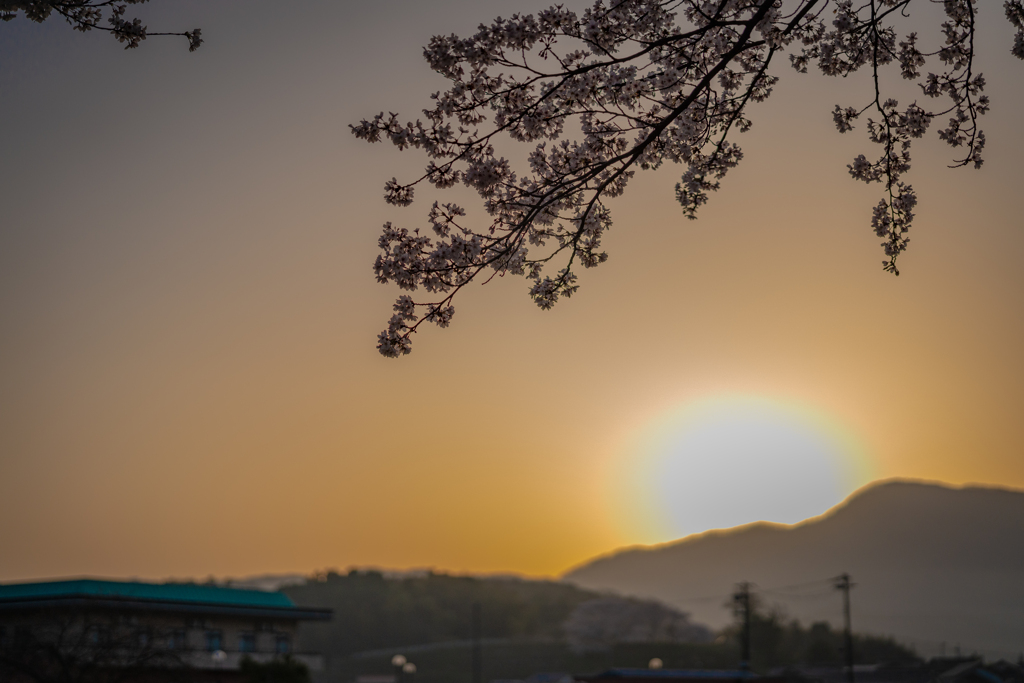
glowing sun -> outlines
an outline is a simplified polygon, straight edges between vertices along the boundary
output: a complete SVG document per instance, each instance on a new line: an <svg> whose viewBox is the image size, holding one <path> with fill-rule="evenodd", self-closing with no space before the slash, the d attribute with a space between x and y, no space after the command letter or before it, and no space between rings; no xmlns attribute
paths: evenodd
<svg viewBox="0 0 1024 683"><path fill-rule="evenodd" d="M644 427L623 451L626 473L617 483L629 482L625 513L649 540L666 540L711 529L731 527L761 520L789 524L823 513L870 479L870 463L852 435L832 420L808 407L749 397L730 397L691 403L665 413Z"/></svg>

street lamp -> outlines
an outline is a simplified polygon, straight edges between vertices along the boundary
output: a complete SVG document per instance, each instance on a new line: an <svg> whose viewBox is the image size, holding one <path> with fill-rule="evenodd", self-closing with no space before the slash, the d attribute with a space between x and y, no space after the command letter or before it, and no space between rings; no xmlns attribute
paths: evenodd
<svg viewBox="0 0 1024 683"><path fill-rule="evenodd" d="M408 676L407 681L410 683L414 680L414 678L417 668L415 664L411 662L406 662L402 668L402 672Z"/></svg>
<svg viewBox="0 0 1024 683"><path fill-rule="evenodd" d="M395 672L395 683L402 683L403 677L403 669L407 663L407 658L401 654L397 654L392 657L391 662Z"/></svg>
<svg viewBox="0 0 1024 683"><path fill-rule="evenodd" d="M650 660L648 665L649 669L658 670L662 669L663 665L663 661L659 658L655 657Z"/></svg>

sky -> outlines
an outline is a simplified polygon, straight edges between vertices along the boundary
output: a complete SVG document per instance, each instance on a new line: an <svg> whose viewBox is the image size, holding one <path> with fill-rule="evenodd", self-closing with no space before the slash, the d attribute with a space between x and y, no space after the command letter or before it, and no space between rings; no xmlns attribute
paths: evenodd
<svg viewBox="0 0 1024 683"><path fill-rule="evenodd" d="M445 81L427 68L420 51L434 33L470 33L479 22L545 6L528 0L388 0L374 3L159 0L140 11L152 31L202 28L206 44L190 54L183 38L153 38L127 53L107 35L77 33L58 21L0 23L0 512L0 582L83 575L150 578L228 576L364 566L554 575L612 548L764 519L790 523L828 508L871 480L897 477L1024 488L1024 268L1022 171L1024 64L1010 56L1011 27L983 2L977 49L994 107L982 122L989 141L983 170L947 169L951 154L933 135L918 143L910 177L921 202L899 279L881 271L882 254L868 221L879 189L854 183L845 167L858 153L875 153L860 127L841 137L832 125L831 108L863 101L867 83L783 70L773 98L750 111L755 127L738 139L746 156L694 222L685 220L672 192L682 167L640 173L612 207L608 263L582 274L579 294L546 312L533 305L521 278L500 278L462 294L451 329L424 329L405 359L383 359L374 348L398 291L376 283L371 270L381 223L425 225L426 204L397 209L382 200L385 180L415 174L423 157L355 140L347 126L383 110L414 118ZM919 30L931 39L938 20L928 14ZM793 507L771 507L783 493Z"/></svg>

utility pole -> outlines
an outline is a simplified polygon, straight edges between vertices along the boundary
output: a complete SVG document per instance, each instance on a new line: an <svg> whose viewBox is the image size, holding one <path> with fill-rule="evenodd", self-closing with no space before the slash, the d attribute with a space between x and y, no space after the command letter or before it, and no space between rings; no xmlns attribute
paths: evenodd
<svg viewBox="0 0 1024 683"><path fill-rule="evenodd" d="M737 591L733 596L734 610L742 614L741 646L741 658L740 667L741 671L750 671L751 655L751 606L750 583L742 582L737 585Z"/></svg>
<svg viewBox="0 0 1024 683"><path fill-rule="evenodd" d="M847 683L855 683L854 678L854 660L850 605L850 589L854 586L851 582L849 574L845 573L836 578L835 588L843 592L844 626L844 644L847 674Z"/></svg>
<svg viewBox="0 0 1024 683"><path fill-rule="evenodd" d="M472 644L472 683L482 683L482 652L481 645L482 623L482 608L480 603L473 603L472 608L471 636Z"/></svg>

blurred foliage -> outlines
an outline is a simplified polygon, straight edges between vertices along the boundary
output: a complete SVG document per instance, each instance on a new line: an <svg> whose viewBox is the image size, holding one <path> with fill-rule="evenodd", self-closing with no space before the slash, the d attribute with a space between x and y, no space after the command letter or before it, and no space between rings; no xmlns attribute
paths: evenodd
<svg viewBox="0 0 1024 683"><path fill-rule="evenodd" d="M386 578L378 571L352 571L347 574L329 572L303 584L282 589L299 605L332 608L336 616L328 623L303 625L302 647L325 653L346 654L388 647L469 639L472 604L480 602L482 609L482 637L516 639L562 639L561 626L578 604L601 597L596 593L553 581L531 581L514 578L477 578L428 573L421 576Z"/></svg>
<svg viewBox="0 0 1024 683"><path fill-rule="evenodd" d="M471 679L471 615L473 602L482 605L483 680L521 679L538 672L588 673L615 667L645 667L651 658L661 658L666 668L735 668L739 661L738 629L734 626L724 629L712 643L620 642L600 651L574 651L566 641L563 625L579 605L607 597L559 582L500 578L461 577L429 573L422 575L391 578L374 571L354 571L344 574L330 572L283 590L299 605L334 609L332 622L302 624L299 634L299 649L323 653L327 659L327 672L313 675L316 681L349 683L359 675L392 675L391 655L402 653L418 666L416 676L404 677L402 683L468 683ZM822 621L807 627L787 618L779 609L766 610L758 604L752 619L752 654L756 672L796 665L840 666L843 661L843 634ZM889 638L855 635L854 646L856 663L907 665L918 661L914 653Z"/></svg>
<svg viewBox="0 0 1024 683"><path fill-rule="evenodd" d="M751 649L752 665L755 670L766 670L772 668L801 665L814 666L841 666L845 663L843 631L834 629L828 622L816 622L807 627L802 626L799 621L787 619L783 611L777 608L768 610L756 609L751 618ZM854 664L884 664L898 666L915 664L920 661L916 654L892 638L853 633ZM740 628L738 624L725 629L722 634L727 645L739 653Z"/></svg>

